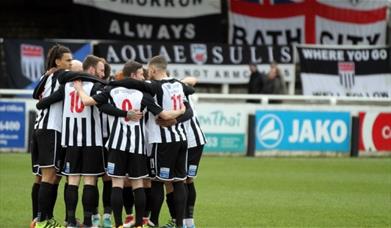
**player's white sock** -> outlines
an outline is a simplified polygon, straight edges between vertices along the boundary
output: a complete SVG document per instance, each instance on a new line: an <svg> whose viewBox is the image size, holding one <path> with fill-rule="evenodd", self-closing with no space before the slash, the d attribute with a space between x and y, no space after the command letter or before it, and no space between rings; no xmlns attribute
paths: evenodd
<svg viewBox="0 0 391 228"><path fill-rule="evenodd" d="M194 219L192 218L186 218L185 220L184 218L184 224L187 226L185 227L190 227L194 225Z"/></svg>

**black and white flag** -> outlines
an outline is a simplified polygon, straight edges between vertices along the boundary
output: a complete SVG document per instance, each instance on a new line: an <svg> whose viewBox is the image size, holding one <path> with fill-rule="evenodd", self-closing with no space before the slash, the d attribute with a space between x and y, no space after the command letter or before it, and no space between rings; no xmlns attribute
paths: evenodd
<svg viewBox="0 0 391 228"><path fill-rule="evenodd" d="M226 42L227 37L224 26L224 15L222 12L221 0L180 0L85 0L74 0L73 10L80 13L77 18L73 27L75 33L84 38L97 39L152 41L182 41L189 42L193 41L210 42Z"/></svg>
<svg viewBox="0 0 391 228"><path fill-rule="evenodd" d="M391 47L348 48L313 46L298 46L298 53L300 60L301 77L303 90L303 95L338 96L373 97L391 97Z"/></svg>

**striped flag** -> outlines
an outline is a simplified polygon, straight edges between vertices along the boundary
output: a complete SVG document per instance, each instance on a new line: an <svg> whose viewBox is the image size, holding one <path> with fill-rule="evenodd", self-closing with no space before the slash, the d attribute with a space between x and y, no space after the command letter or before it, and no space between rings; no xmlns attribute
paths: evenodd
<svg viewBox="0 0 391 228"><path fill-rule="evenodd" d="M340 84L343 86L347 89L351 89L354 85L355 81L355 66L354 62L339 62L338 65L338 71L340 79Z"/></svg>

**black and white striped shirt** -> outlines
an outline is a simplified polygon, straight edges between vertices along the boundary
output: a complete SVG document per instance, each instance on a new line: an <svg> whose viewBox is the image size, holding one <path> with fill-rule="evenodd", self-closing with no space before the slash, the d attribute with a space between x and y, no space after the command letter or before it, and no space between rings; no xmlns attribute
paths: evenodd
<svg viewBox="0 0 391 228"><path fill-rule="evenodd" d="M159 105L165 110L176 110L180 109L183 104L185 100L185 94L189 94L195 91L186 91L186 86L181 82L173 78L167 78L159 81L150 81L151 87L155 95L154 98L158 105ZM170 127L162 127L156 124L156 121L148 121L147 125L148 137L148 143L166 143L184 141L186 140L186 135L184 125L183 123L178 123ZM149 113L149 118L153 120L153 116Z"/></svg>
<svg viewBox="0 0 391 228"><path fill-rule="evenodd" d="M64 109L62 123L63 121L62 132L62 138L61 143L63 147L72 146L84 147L87 146L102 146L102 131L100 114L99 109L95 106L84 106L77 92L73 86L73 82L66 82L64 89ZM96 94L101 87L101 84L87 81L83 81L82 83L84 91L91 96Z"/></svg>
<svg viewBox="0 0 391 228"><path fill-rule="evenodd" d="M102 135L103 139L104 139L108 138L109 134L109 126L108 115L105 113L101 112L100 114L102 126Z"/></svg>
<svg viewBox="0 0 391 228"><path fill-rule="evenodd" d="M109 115L109 124L110 130L109 138L105 146L110 149L120 150L123 151L140 154L145 154L144 149L144 127L143 120L137 121L128 120L126 117ZM146 106L148 110L156 115L164 110L156 104L150 95L135 89L130 89L123 87L106 87L106 89L101 93L92 97L98 104L111 103L116 108L124 111L137 109L142 111Z"/></svg>
<svg viewBox="0 0 391 228"><path fill-rule="evenodd" d="M63 112L62 107L63 109L63 104L62 100L52 104L48 107L44 109L37 110L37 116L35 124L33 129L42 129L55 130L61 133L62 127L62 122L61 120ZM42 76L41 81L38 86L44 86L41 94L40 92L39 98L42 99L47 98L59 89L60 85L58 81L58 76L60 72L55 73L48 76Z"/></svg>
<svg viewBox="0 0 391 228"><path fill-rule="evenodd" d="M191 97L187 96L187 99L193 111L193 115L191 119L187 120L184 124L186 132L188 147L189 148L191 148L199 146L206 144L206 139L204 134L200 126L197 116L193 101L192 101Z"/></svg>

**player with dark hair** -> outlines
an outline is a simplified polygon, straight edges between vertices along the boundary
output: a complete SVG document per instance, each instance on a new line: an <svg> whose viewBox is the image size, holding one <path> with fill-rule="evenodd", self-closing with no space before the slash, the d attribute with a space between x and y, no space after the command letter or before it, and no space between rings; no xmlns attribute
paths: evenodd
<svg viewBox="0 0 391 228"><path fill-rule="evenodd" d="M149 143L153 143L152 155L151 162L153 166L151 171L156 175L156 179L152 180L151 197L152 203L150 220L156 226L158 226L160 210L164 199L164 193L163 184L168 182L173 184L173 196L176 213L175 222L177 227L182 227L185 207L186 194L183 181L186 179L187 142L183 123L177 123L169 127L161 127L154 121L148 121L148 137ZM178 80L167 77L167 60L162 56L155 56L148 62L148 74L155 83L151 83L156 89L155 99L159 105L168 110L176 110L182 106L186 95L194 93L194 90L186 86Z"/></svg>
<svg viewBox="0 0 391 228"><path fill-rule="evenodd" d="M102 150L102 143L101 122L99 114L99 110L95 107L84 107L79 98L73 86L73 80L84 73L78 73L64 72L60 80L63 84L56 94L41 101L37 104L37 108L41 108L59 100L64 100L62 120L62 133L61 144L66 150L64 169L62 173L68 176L68 185L65 191L65 195L67 218L67 225L71 227L76 226L75 214L78 198L78 186L82 175L84 182L83 197L82 201L84 210L84 226L92 226L91 217L97 201L96 176L100 175L104 173L104 168ZM91 94L95 94L102 88L105 82L99 79L104 73L104 65L101 59L95 56L88 55L83 63L83 71L88 73L83 79L83 88ZM74 75L77 77L70 77Z"/></svg>
<svg viewBox="0 0 391 228"><path fill-rule="evenodd" d="M135 200L133 193L132 182L129 180L125 180L124 184L123 193L123 202L126 214L123 226L125 228L131 227L135 225L135 221L136 217L133 214L133 208ZM133 61L129 61L124 64L124 66L121 71L122 79L127 78L132 78L138 80L144 80L144 72L145 71L141 72L142 65L140 63ZM146 146L145 139L145 127L143 127L143 133L144 135L143 140L144 150ZM141 116L142 114L139 110L131 109ZM147 196L145 195L145 209L147 206ZM145 122L141 123L145 125ZM144 187L144 182L142 186ZM145 188L144 191L145 194ZM144 153L145 155L145 150Z"/></svg>
<svg viewBox="0 0 391 228"><path fill-rule="evenodd" d="M106 145L110 151L107 171L108 175L112 177L113 182L113 186L111 198L116 227L120 227L123 225L122 220L123 194L124 181L126 176L131 180L132 188L134 195L136 214L135 228L143 226L143 218L145 207L145 195L143 187L143 178L148 177L148 171L146 165L146 159L144 151L143 128L143 121L129 121L129 119L117 116L109 116L110 126L111 127L109 140ZM108 87L101 93L92 97L87 96L81 88L77 88L84 105L104 104L109 102L117 108L120 108L126 111L131 109L132 114L142 116L143 113L135 114L134 110L142 110L146 107L150 112L164 119L170 119L175 118L183 113L186 110L183 108L171 111L164 111L160 106L156 105L154 100L151 96L136 89L132 89L118 86L120 87ZM123 72L124 76L135 74L139 77L143 76L142 65L133 61L126 63Z"/></svg>
<svg viewBox="0 0 391 228"><path fill-rule="evenodd" d="M149 164L151 164L150 174L152 178L155 178L151 191L151 213L149 226L158 226L158 221L160 210L164 197L164 191L162 182L171 181L175 181L174 188L176 198L175 202L176 206L176 210L184 212L185 192L183 180L186 179L186 156L187 148L185 132L182 122L192 117L192 111L187 102L184 103L185 94L190 94L194 93L194 89L188 87L176 79L168 78L166 72L167 63L163 56L157 56L151 59L148 70L150 75L153 80L145 83L129 78L118 81L113 81L108 84L115 86L121 86L127 88L134 88L135 84L142 90L152 94L156 102L165 109L170 110L175 110L180 109L184 104L186 107L186 112L178 123L171 127L160 127L153 121L148 121L147 126L148 138L148 142L153 143L153 149ZM182 226L183 213L177 213L179 219L175 220ZM148 119L152 120L155 118L149 113Z"/></svg>
<svg viewBox="0 0 391 228"><path fill-rule="evenodd" d="M106 173L101 176L103 184L102 196L103 208L104 210L103 215L103 219L102 224L103 228L112 228L111 215L111 198L110 200L111 195L112 183L111 179ZM103 146L107 142L109 134L109 125L107 113L101 112L100 115L102 126L102 132ZM96 198L97 202L95 202L95 206L92 217L92 224L95 226L101 226L101 217L98 211L99 208L99 191L96 184L96 194L98 194L98 197ZM104 62L104 74L99 76L102 79L108 81L110 77L111 67L104 58L101 58L102 62ZM105 169L107 169L108 152L107 148L104 146L102 148L103 152L105 165Z"/></svg>
<svg viewBox="0 0 391 228"><path fill-rule="evenodd" d="M186 206L185 211L185 217L184 221L186 228L195 228L195 225L193 215L196 199L196 190L194 182L194 179L197 175L201 158L203 152L204 146L207 142L206 143L206 138L201 128L191 97L188 98L189 103L193 110L193 117L186 122L186 133L188 140L188 161L187 166L188 176L186 180L187 194ZM185 78L182 82L193 86L196 84L196 80L193 78Z"/></svg>
<svg viewBox="0 0 391 228"><path fill-rule="evenodd" d="M206 140L205 136L200 126L196 113L194 109L194 105L190 96L186 96L188 101L193 110L193 115L191 119L185 122L185 126L188 145L187 177L185 186L187 191L187 196L184 221L184 225L188 228L195 228L195 225L193 215L196 198L196 191L194 182L194 178L197 176L199 164L203 150ZM175 211L173 199L173 186L169 183L165 185L166 189L166 201L169 208L169 211L172 219L175 217ZM196 78L192 77L187 77L181 80L181 81L187 85L194 86L197 82ZM171 126L176 123L176 120L157 120L158 124L162 126ZM175 222L172 220L163 227L167 227L165 228L175 227Z"/></svg>
<svg viewBox="0 0 391 228"><path fill-rule="evenodd" d="M102 59L104 62L104 75L102 79L107 80L108 80L111 75L111 67L109 63L103 58Z"/></svg>
<svg viewBox="0 0 391 228"><path fill-rule="evenodd" d="M33 167L33 173L38 174L38 170L41 174L41 183L38 187L38 183L34 184L32 193L33 205L33 216L37 218L36 228L45 227L62 227L53 217L53 211L57 195L58 186L57 172L61 167L63 156L60 141L61 137L62 125L61 119L62 115L62 102L56 102L43 109L38 111L38 113L34 129L31 147L31 151ZM60 85L58 79L61 70L70 69L71 67L72 55L70 49L64 46L57 44L52 47L48 53L46 68L47 72L41 79L39 83L36 87L33 94L33 99L43 99L48 97L60 89Z"/></svg>

